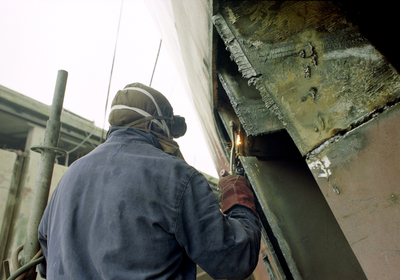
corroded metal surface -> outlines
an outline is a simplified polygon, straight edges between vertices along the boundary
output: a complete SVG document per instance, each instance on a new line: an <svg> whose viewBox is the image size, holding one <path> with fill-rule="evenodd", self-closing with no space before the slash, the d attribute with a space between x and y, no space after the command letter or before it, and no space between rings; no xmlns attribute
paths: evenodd
<svg viewBox="0 0 400 280"><path fill-rule="evenodd" d="M213 18L214 23L243 76L250 79L260 91L267 108L274 112L283 123L303 155L308 153L327 139L343 131L351 129L363 118L369 115L389 102L397 100L400 96L400 79L398 73L358 30L357 26L350 21L338 6L328 1L221 1L219 12Z"/></svg>
<svg viewBox="0 0 400 280"><path fill-rule="evenodd" d="M364 274L341 230L327 204L307 166L303 160L284 159L261 161L254 157L241 157L241 160L265 215L282 252L292 275L294 279L333 279L366 279Z"/></svg>
<svg viewBox="0 0 400 280"><path fill-rule="evenodd" d="M360 127L339 138L334 142L326 146L324 150L307 160L309 166L346 237L369 279L398 279L400 263L400 192L398 174L400 174L400 151L399 147L400 139L400 107L398 105Z"/></svg>
<svg viewBox="0 0 400 280"><path fill-rule="evenodd" d="M229 98L233 108L248 136L257 136L257 135L275 132L283 129L283 125L273 113L266 108L259 92L253 87L247 86L247 80L229 73L225 69L221 69L219 73L219 78Z"/></svg>

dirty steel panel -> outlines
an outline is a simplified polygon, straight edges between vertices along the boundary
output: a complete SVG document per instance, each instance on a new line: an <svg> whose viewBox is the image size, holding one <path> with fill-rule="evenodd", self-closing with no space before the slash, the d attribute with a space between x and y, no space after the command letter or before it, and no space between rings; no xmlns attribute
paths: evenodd
<svg viewBox="0 0 400 280"><path fill-rule="evenodd" d="M252 185L270 226L277 240L294 279L313 279L317 280L324 279L365 279L365 276L331 211L306 164L302 159L296 160L277 160L261 161L254 157L241 157L241 161Z"/></svg>
<svg viewBox="0 0 400 280"><path fill-rule="evenodd" d="M400 163L400 106L396 106L369 122L338 139L312 158L308 159L308 164L345 235L369 279L398 279L400 266L400 189L399 185Z"/></svg>
<svg viewBox="0 0 400 280"><path fill-rule="evenodd" d="M225 69L220 69L218 72L219 79L229 98L233 108L241 123L248 137L249 136L255 136L263 134L275 132L283 129L283 126L275 114L266 108L259 92L254 86L247 86L247 80L237 75L236 76L230 73Z"/></svg>
<svg viewBox="0 0 400 280"><path fill-rule="evenodd" d="M335 4L325 1L221 1L219 12L213 18L214 24L243 75L256 85L260 92L267 108L271 109L283 123L303 155L309 152L327 139L341 131L350 129L362 118L388 103L397 100L400 95L400 78L396 71L359 31L357 27L351 22Z"/></svg>
<svg viewBox="0 0 400 280"><path fill-rule="evenodd" d="M260 252L259 263L263 263L265 268L268 271L264 277L268 277L272 280L283 280L287 279L284 273L277 257L274 249L271 243L267 234L263 228L262 231L262 237L260 247ZM257 280L257 277L261 277L263 275L255 275Z"/></svg>

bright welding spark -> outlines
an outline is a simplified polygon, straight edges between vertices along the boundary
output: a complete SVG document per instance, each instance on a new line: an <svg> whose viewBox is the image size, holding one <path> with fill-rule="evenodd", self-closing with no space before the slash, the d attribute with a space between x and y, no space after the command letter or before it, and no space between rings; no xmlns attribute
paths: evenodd
<svg viewBox="0 0 400 280"><path fill-rule="evenodd" d="M237 137L236 141L236 145L241 145L242 143L240 137L240 135L237 135L236 139Z"/></svg>

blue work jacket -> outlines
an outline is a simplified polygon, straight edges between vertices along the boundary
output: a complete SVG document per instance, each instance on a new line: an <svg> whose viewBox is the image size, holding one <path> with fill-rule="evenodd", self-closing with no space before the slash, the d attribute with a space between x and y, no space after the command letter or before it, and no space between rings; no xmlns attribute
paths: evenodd
<svg viewBox="0 0 400 280"><path fill-rule="evenodd" d="M241 206L234 207L226 214L221 213L218 202L204 176L184 161L164 152L154 136L147 132L125 127L112 127L107 140L90 153L72 164L58 184L45 211L39 227L39 240L47 263L39 266L40 273L50 279L196 279L196 263L214 278L245 278L253 271L257 264L260 245L260 223L251 210Z"/></svg>

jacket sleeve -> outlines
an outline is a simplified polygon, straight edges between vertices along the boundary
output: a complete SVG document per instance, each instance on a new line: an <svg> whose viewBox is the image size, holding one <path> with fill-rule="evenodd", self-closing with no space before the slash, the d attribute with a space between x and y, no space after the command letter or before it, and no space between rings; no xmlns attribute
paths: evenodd
<svg viewBox="0 0 400 280"><path fill-rule="evenodd" d="M38 232L38 238L41 248L42 248L43 256L45 256L45 260L39 264L38 265L38 270L41 277L46 279L46 275L47 271L46 270L47 264L46 260L47 256L47 223L48 225L47 217L48 211L45 211L41 221L39 225Z"/></svg>
<svg viewBox="0 0 400 280"><path fill-rule="evenodd" d="M256 267L260 248L261 228L260 222L254 213L249 209L240 205L232 207L224 214L220 211L218 202L207 182L205 178L202 174L195 172L186 187L179 205L176 228L176 236L179 243L185 250L188 256L213 278L219 279L224 278L243 279L249 276Z"/></svg>

